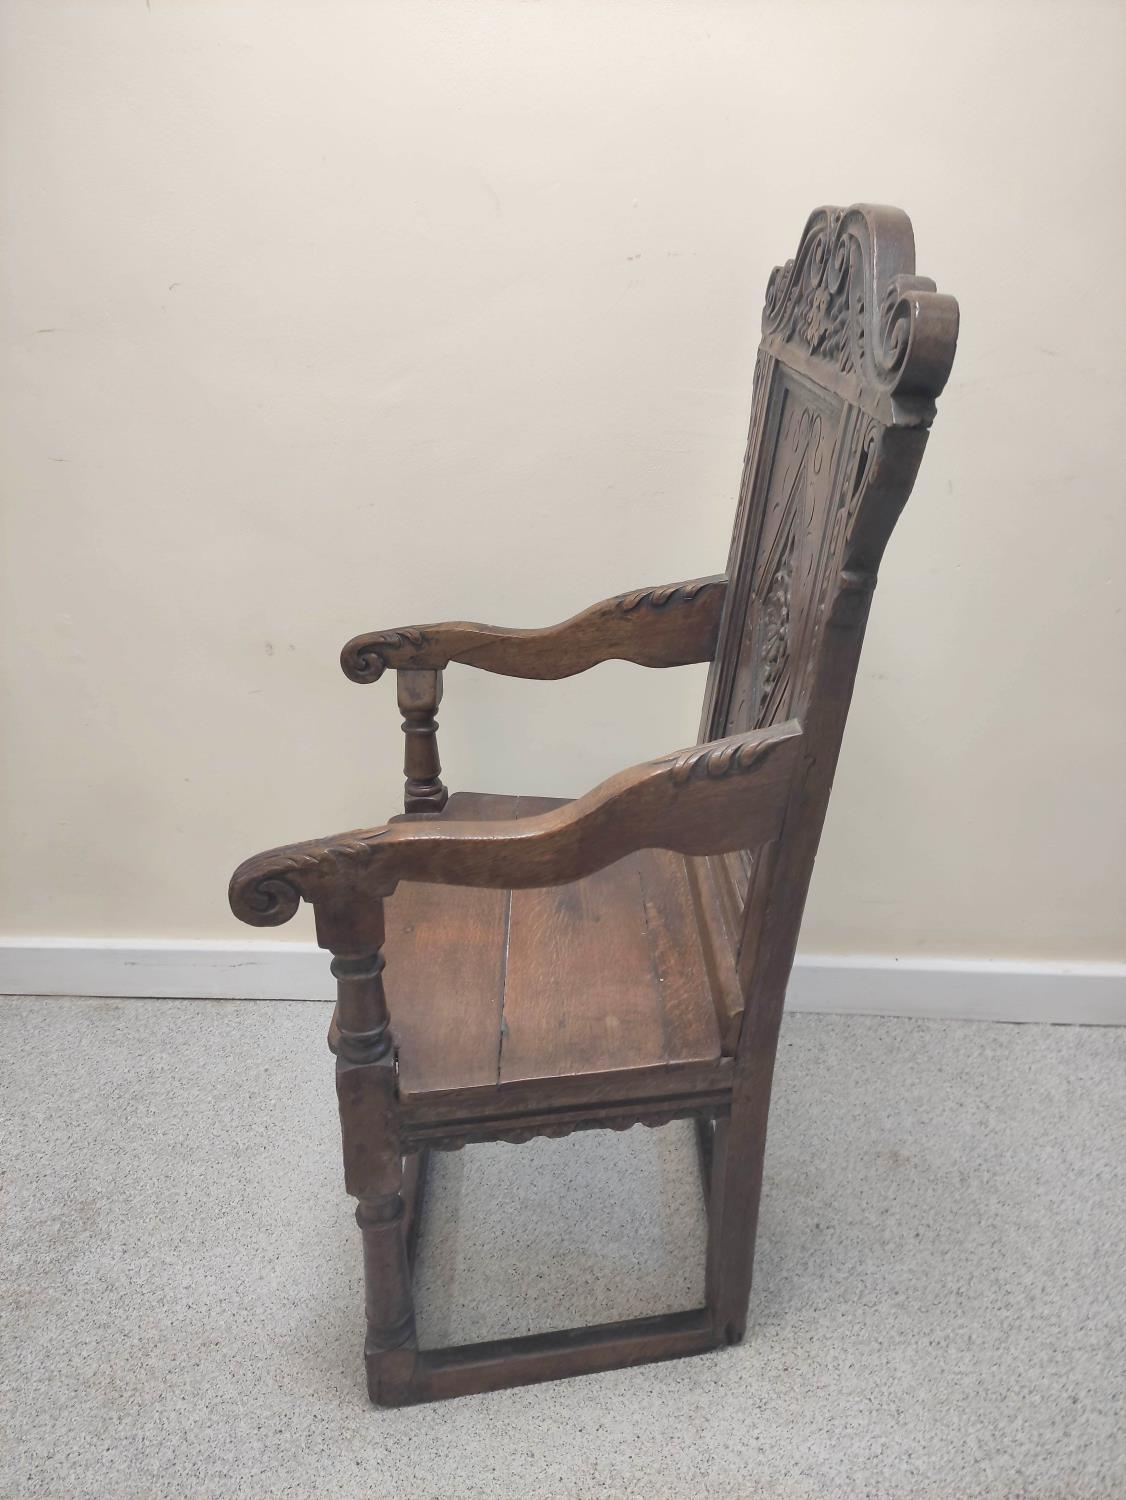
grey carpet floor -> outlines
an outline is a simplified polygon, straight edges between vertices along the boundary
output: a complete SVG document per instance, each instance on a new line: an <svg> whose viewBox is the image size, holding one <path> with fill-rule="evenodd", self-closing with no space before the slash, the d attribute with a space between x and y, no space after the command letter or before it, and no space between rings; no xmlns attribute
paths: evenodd
<svg viewBox="0 0 1126 1500"><path fill-rule="evenodd" d="M1124 1396L1126 1032L799 1015L787 1019L779 1061L749 1338L743 1346L698 1358L396 1412L369 1409L362 1386L359 1239L341 1188L325 1008L312 1004L0 1000L0 1127L3 1133L0 1495L7 1497L485 1497L593 1500L597 1497L1110 1497L1125 1496ZM677 1125L514 1146L481 1147L437 1158L420 1254L419 1297L424 1342L472 1338L689 1306L697 1299L704 1227L689 1127Z"/></svg>

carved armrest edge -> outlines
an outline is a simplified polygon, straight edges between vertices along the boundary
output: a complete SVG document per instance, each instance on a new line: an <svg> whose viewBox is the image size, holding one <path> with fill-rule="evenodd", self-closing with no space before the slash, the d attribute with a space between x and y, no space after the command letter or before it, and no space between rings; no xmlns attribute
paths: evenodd
<svg viewBox="0 0 1126 1500"><path fill-rule="evenodd" d="M391 894L400 880L501 889L551 886L575 881L643 848L664 848L690 856L757 847L778 837L802 751L801 724L792 720L773 727L693 746L622 771L563 808L512 822L405 821L277 848L243 862L232 877L228 898L236 918L255 926L280 926L295 914L302 900L340 908L357 907Z"/></svg>
<svg viewBox="0 0 1126 1500"><path fill-rule="evenodd" d="M441 670L454 661L503 675L552 681L579 673L605 660L620 659L651 667L668 667L713 659L728 579L724 574L642 589L608 598L558 624L536 629L507 629L464 620L399 628L361 634L348 641L340 653L342 671L355 683L375 682L389 669L419 668Z"/></svg>

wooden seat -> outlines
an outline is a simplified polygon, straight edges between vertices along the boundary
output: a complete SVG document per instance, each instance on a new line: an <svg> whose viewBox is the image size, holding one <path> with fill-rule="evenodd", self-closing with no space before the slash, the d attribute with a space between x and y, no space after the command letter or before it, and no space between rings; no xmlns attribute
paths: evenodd
<svg viewBox="0 0 1126 1500"><path fill-rule="evenodd" d="M643 849L571 885L514 892L403 883L387 903L385 957L399 976L390 1012L399 1052L399 1093L407 1107L423 1096L479 1091L480 1107L504 1111L509 1086L542 1081L594 1079L603 1090L654 1085L653 1074L683 1076L686 1086L706 1073L699 1065L717 1064L721 1054L716 1008L683 855ZM565 806L562 800L458 793L450 798L442 819L501 822Z"/></svg>
<svg viewBox="0 0 1126 1500"><path fill-rule="evenodd" d="M309 902L338 987L332 1030L347 1192L358 1200L366 1289L365 1361L371 1401L395 1406L695 1353L741 1340L746 1326L774 1060L787 985L881 557L913 483L956 345L958 305L916 274L911 224L899 210L865 205L813 212L793 257L767 284L743 475L726 573L616 595L555 626L521 631L462 621L370 631L345 644L340 663L353 682L373 683L393 669L406 740L404 818L266 852L240 865L229 887L234 914L255 926L278 926ZM704 1306L657 1317L434 1351L417 1347L411 1276L429 1149L667 1121L695 1117L709 1222ZM614 658L656 668L710 662L699 743L621 772L575 801L446 793L436 744L444 670L453 663L519 677L559 679Z"/></svg>

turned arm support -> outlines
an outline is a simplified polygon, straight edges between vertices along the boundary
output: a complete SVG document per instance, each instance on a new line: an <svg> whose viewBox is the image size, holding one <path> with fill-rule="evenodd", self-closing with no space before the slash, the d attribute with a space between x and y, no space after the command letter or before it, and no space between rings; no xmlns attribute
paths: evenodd
<svg viewBox="0 0 1126 1500"><path fill-rule="evenodd" d="M559 625L538 629L506 629L470 622L452 622L401 628L359 635L348 642L341 652L341 668L353 682L376 682L388 668L440 670L453 661L503 675L551 681L580 673L605 660L620 659L651 667L668 667L713 659L727 584L726 576L717 576L631 592L602 601Z"/></svg>
<svg viewBox="0 0 1126 1500"><path fill-rule="evenodd" d="M366 951L368 944L353 941L353 930L401 880L504 889L548 886L575 881L639 849L655 847L696 855L754 847L773 840L779 833L792 782L802 754L801 724L792 722L695 746L624 771L563 808L512 822L408 821L283 847L248 860L235 872L229 892L233 914L254 926L276 926L292 918L303 898L316 906L319 942L334 951Z"/></svg>

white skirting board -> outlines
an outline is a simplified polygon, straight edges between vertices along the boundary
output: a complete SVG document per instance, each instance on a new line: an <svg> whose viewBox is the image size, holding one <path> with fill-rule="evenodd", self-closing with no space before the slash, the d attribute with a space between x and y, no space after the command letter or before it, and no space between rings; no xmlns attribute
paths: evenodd
<svg viewBox="0 0 1126 1500"><path fill-rule="evenodd" d="M1064 1024L1126 1025L1126 964L943 958L798 955L788 994L789 1008L804 1011ZM217 1000L332 1000L335 987L328 972L329 956L312 944L271 941L203 941L84 939L0 940L0 995L70 995L127 998L195 998Z"/></svg>

